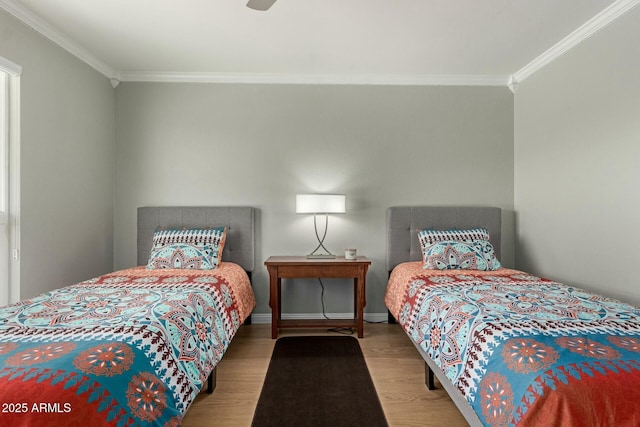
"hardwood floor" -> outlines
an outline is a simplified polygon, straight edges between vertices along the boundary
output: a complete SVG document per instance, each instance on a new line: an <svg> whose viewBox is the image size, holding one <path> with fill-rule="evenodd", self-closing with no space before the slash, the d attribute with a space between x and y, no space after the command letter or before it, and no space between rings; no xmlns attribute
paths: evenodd
<svg viewBox="0 0 640 427"><path fill-rule="evenodd" d="M460 427L468 425L445 392L436 381L437 390L429 391L424 384L424 363L415 348L398 325L380 324L365 324L363 337L359 342L390 427L433 426ZM276 340L270 338L270 325L254 324L241 327L217 369L217 387L213 394L200 393L183 420L183 427L215 426L246 427L250 426L274 345ZM304 330L287 330L278 336L309 335L320 335L329 333L319 329Z"/></svg>

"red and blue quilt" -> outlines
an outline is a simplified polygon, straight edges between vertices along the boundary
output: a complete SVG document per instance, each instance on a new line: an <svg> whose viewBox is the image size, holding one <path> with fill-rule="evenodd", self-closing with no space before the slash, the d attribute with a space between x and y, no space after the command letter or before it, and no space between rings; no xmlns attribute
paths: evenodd
<svg viewBox="0 0 640 427"><path fill-rule="evenodd" d="M204 386L209 375L221 359L234 335L255 304L249 280L245 272L236 264L224 263L218 269L206 271L129 269L113 273L60 289L0 309L0 426L23 426L79 425L86 426L177 426L194 399Z"/></svg>
<svg viewBox="0 0 640 427"><path fill-rule="evenodd" d="M490 426L640 426L640 310L633 306L576 288L518 271L506 269L484 272L465 270L438 272L423 270L420 262L403 264L398 268L406 270L392 273L386 297L387 306L413 341L441 370L471 406L483 425Z"/></svg>

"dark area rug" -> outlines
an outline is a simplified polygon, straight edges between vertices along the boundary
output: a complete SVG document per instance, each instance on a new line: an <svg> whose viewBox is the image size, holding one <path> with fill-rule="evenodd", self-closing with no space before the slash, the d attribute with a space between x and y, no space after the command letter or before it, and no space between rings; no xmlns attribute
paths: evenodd
<svg viewBox="0 0 640 427"><path fill-rule="evenodd" d="M357 339L352 337L316 336L302 336L300 337L284 337L277 340L252 422L252 427L326 426L335 427L379 427L388 426L378 397Z"/></svg>

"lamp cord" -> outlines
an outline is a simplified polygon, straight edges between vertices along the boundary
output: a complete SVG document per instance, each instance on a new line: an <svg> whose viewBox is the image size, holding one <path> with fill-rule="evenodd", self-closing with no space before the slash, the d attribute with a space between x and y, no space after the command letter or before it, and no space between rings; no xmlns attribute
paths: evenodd
<svg viewBox="0 0 640 427"><path fill-rule="evenodd" d="M322 312L324 319L331 320L326 313L324 297L325 289L324 285L321 279L322 278L318 278L321 288L321 296ZM345 335L353 335L356 331L352 328L346 328L334 328L328 329L328 332L332 332Z"/></svg>
<svg viewBox="0 0 640 427"><path fill-rule="evenodd" d="M322 278L318 278L321 288L321 297L322 313L324 318L328 320L330 320L331 319L327 316L325 306L325 296L324 298L325 289L324 285L321 279Z"/></svg>

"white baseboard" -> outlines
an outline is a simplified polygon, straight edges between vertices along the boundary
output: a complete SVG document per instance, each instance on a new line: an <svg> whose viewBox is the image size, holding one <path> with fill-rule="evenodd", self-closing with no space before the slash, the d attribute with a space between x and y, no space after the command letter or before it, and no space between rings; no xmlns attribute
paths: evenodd
<svg viewBox="0 0 640 427"><path fill-rule="evenodd" d="M322 319L325 317L320 313L283 313L282 318L285 319ZM251 320L252 324L271 324L271 313L251 313ZM376 323L386 322L388 319L386 311L385 313L365 313L364 317L365 322ZM334 319L340 319L353 318L353 313L327 313L327 317Z"/></svg>

